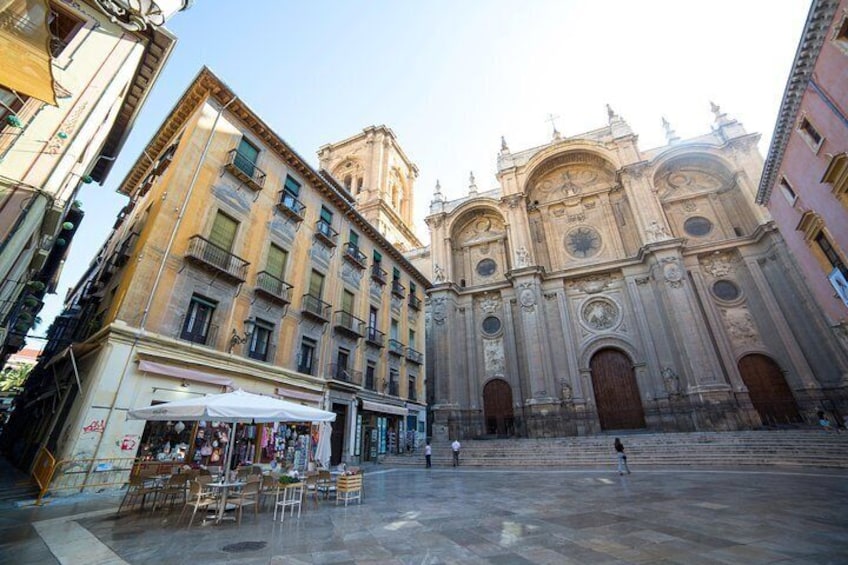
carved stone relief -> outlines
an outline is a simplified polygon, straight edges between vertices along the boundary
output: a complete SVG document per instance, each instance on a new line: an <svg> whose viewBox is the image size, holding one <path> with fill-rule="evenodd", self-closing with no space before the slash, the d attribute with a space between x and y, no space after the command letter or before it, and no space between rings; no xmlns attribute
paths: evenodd
<svg viewBox="0 0 848 565"><path fill-rule="evenodd" d="M488 314L494 313L501 309L501 301L499 295L491 293L478 298L478 302L481 312Z"/></svg>
<svg viewBox="0 0 848 565"><path fill-rule="evenodd" d="M678 288L682 286L683 277L684 275L683 270L676 258L665 258L661 260L664 279L667 285L673 288Z"/></svg>
<svg viewBox="0 0 848 565"><path fill-rule="evenodd" d="M581 309L581 319L588 327L598 331L604 331L612 329L619 323L621 314L618 306L612 301L606 298L594 298L585 302Z"/></svg>
<svg viewBox="0 0 848 565"><path fill-rule="evenodd" d="M611 286L613 282L613 277L608 274L598 274L567 282L567 289L574 290L590 294L595 294L603 291Z"/></svg>
<svg viewBox="0 0 848 565"><path fill-rule="evenodd" d="M716 252L714 254L701 258L700 262L704 272L716 278L720 278L725 277L734 272L739 264L739 258L734 252Z"/></svg>
<svg viewBox="0 0 848 565"><path fill-rule="evenodd" d="M504 375L505 371L505 359L502 339L499 338L495 339L483 339L484 366L487 377Z"/></svg>
<svg viewBox="0 0 848 565"><path fill-rule="evenodd" d="M443 325L446 319L447 312L446 299L445 297L437 297L432 299L432 318L434 322L438 325Z"/></svg>
<svg viewBox="0 0 848 565"><path fill-rule="evenodd" d="M536 303L536 296L531 283L521 283L518 296L518 300L523 310L530 312L535 311Z"/></svg>
<svg viewBox="0 0 848 565"><path fill-rule="evenodd" d="M347 261L342 261L341 276L345 282L354 287L359 288L363 274L362 270L353 266Z"/></svg>
<svg viewBox="0 0 848 565"><path fill-rule="evenodd" d="M466 223L461 231L458 239L464 245L468 245L480 241L501 237L505 234L505 228L501 219L491 215L481 213Z"/></svg>
<svg viewBox="0 0 848 565"><path fill-rule="evenodd" d="M757 343L758 339L758 334L752 318L746 307L738 307L736 308L724 308L720 310L727 330L734 344L743 345L749 345Z"/></svg>

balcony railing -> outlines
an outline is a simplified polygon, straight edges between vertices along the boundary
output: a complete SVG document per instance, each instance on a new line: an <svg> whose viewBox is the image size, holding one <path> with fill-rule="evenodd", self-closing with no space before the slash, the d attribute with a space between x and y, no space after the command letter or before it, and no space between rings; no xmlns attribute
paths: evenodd
<svg viewBox="0 0 848 565"><path fill-rule="evenodd" d="M362 372L354 370L338 364L333 363L328 366L328 376L333 380L351 384L362 387Z"/></svg>
<svg viewBox="0 0 848 565"><path fill-rule="evenodd" d="M123 267L128 261L139 235L137 232L131 232L118 247L116 251L113 263L118 267Z"/></svg>
<svg viewBox="0 0 848 565"><path fill-rule="evenodd" d="M411 347L406 347L406 359L409 361L419 365L423 364L423 353L420 352Z"/></svg>
<svg viewBox="0 0 848 565"><path fill-rule="evenodd" d="M414 294L410 294L408 298L408 303L409 307L417 311L421 310L421 299Z"/></svg>
<svg viewBox="0 0 848 565"><path fill-rule="evenodd" d="M365 322L362 320L345 311L336 311L334 314L334 324L335 328L357 337L362 337L365 332Z"/></svg>
<svg viewBox="0 0 848 565"><path fill-rule="evenodd" d="M234 149L229 152L229 158L225 166L225 169L250 188L255 191L261 190L264 185L266 174L256 166L256 164L243 154L239 153L237 149Z"/></svg>
<svg viewBox="0 0 848 565"><path fill-rule="evenodd" d="M385 334L377 329L376 327L368 326L366 333L366 341L371 344L381 348L385 346Z"/></svg>
<svg viewBox="0 0 848 565"><path fill-rule="evenodd" d="M395 339L389 339L388 346L390 353L400 356L404 355L405 346L399 341Z"/></svg>
<svg viewBox="0 0 848 565"><path fill-rule="evenodd" d="M374 263L371 268L371 278L375 281L382 285L386 285L387 272L381 268L379 263Z"/></svg>
<svg viewBox="0 0 848 565"><path fill-rule="evenodd" d="M306 206L292 194L285 190L280 190L280 199L276 206L282 213L299 222L303 220Z"/></svg>
<svg viewBox="0 0 848 565"><path fill-rule="evenodd" d="M302 301L302 313L306 315L311 316L325 322L329 321L331 305L310 294L304 294Z"/></svg>
<svg viewBox="0 0 848 565"><path fill-rule="evenodd" d="M392 280L392 286L391 290L392 294L396 296L401 299L405 297L405 287L397 280Z"/></svg>
<svg viewBox="0 0 848 565"><path fill-rule="evenodd" d="M394 396L399 396L399 387L397 382L391 381L388 384L387 390L389 395Z"/></svg>
<svg viewBox="0 0 848 565"><path fill-rule="evenodd" d="M332 228L332 226L326 221L320 218L316 223L315 237L321 240L327 245L334 248L337 244L338 232Z"/></svg>
<svg viewBox="0 0 848 565"><path fill-rule="evenodd" d="M352 242L346 242L344 249L344 258L360 269L364 269L366 266L367 257L361 252L356 244Z"/></svg>
<svg viewBox="0 0 848 565"><path fill-rule="evenodd" d="M255 291L264 295L273 300L286 305L291 302L291 290L293 286L266 271L262 271L257 275Z"/></svg>
<svg viewBox="0 0 848 565"><path fill-rule="evenodd" d="M198 234L190 238L186 257L204 266L239 282L245 282L248 262L222 248L217 246Z"/></svg>

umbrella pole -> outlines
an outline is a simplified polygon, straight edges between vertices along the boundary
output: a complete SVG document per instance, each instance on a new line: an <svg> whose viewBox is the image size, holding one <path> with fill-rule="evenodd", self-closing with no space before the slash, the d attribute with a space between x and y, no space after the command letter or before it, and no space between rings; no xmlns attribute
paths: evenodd
<svg viewBox="0 0 848 565"><path fill-rule="evenodd" d="M233 455L235 439L235 430L236 424L234 421L231 425L229 439L227 448L226 461L224 471L224 481L229 482L231 466Z"/></svg>

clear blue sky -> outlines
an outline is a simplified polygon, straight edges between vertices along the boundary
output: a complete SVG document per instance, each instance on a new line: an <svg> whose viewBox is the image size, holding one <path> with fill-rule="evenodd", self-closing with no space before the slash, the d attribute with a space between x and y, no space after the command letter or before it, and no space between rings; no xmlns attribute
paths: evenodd
<svg viewBox="0 0 848 565"><path fill-rule="evenodd" d="M59 295L48 298L37 333L42 334L60 310L65 291L76 282L106 237L125 199L113 191L201 66L208 65L299 153L317 165L316 149L324 143L341 140L369 125L386 124L395 131L404 150L421 169L414 196L419 237L429 239L423 223L437 178L447 198L461 197L467 190L469 171L474 171L480 191L495 188L496 157L502 134L515 152L550 140L549 113L560 116L556 125L565 137L606 125L606 102L631 124L644 150L666 144L660 118L665 116L682 138L708 132L711 124L710 99L752 131L763 133L760 149L765 156L786 80L809 7L809 0L620 1L566 0L370 1L333 1L307 2L198 0L189 11L175 15L168 26L178 37L177 47L151 94L120 157L104 186L87 185L81 194L86 216L77 233L59 285Z"/></svg>

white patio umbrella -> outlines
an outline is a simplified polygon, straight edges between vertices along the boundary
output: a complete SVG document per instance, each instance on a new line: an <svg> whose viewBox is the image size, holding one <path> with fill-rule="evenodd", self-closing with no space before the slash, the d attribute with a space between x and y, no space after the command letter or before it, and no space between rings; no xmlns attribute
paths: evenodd
<svg viewBox="0 0 848 565"><path fill-rule="evenodd" d="M176 420L211 420L232 423L305 422L330 422L335 420L336 413L305 406L272 397L250 393L239 389L232 392L192 398L129 410L127 419L163 421ZM234 434L232 434L228 445L225 471L229 472L232 457Z"/></svg>
<svg viewBox="0 0 848 565"><path fill-rule="evenodd" d="M332 425L327 421L319 423L319 436L318 443L316 447L315 457L316 461L320 462L324 469L329 469L331 454L331 443Z"/></svg>

